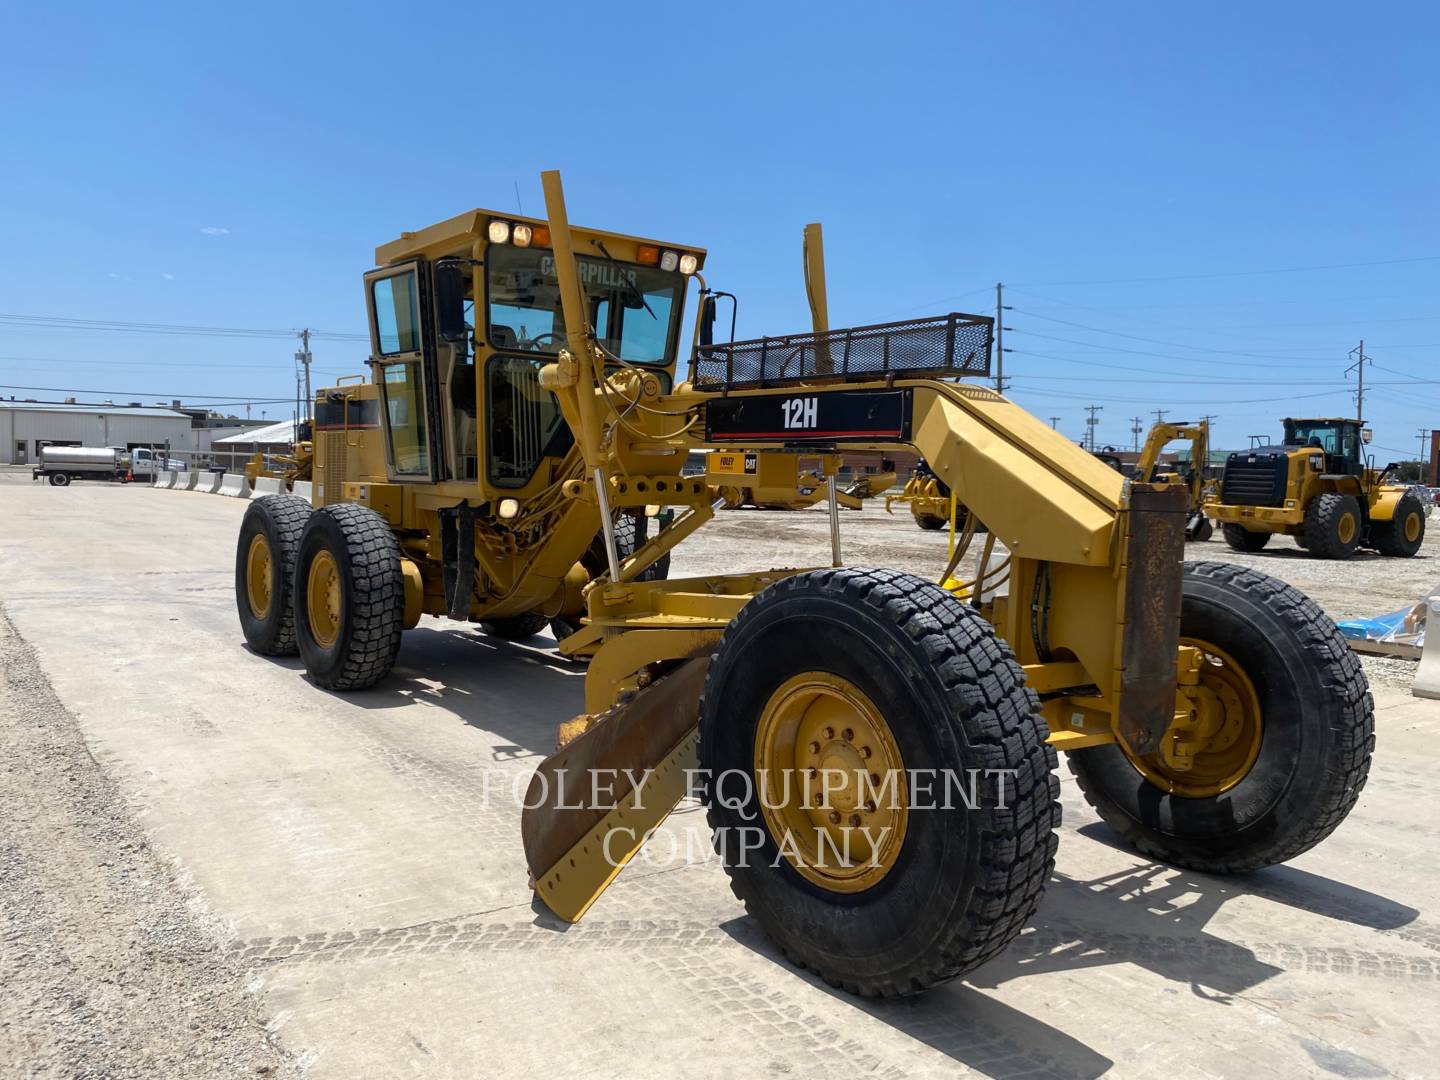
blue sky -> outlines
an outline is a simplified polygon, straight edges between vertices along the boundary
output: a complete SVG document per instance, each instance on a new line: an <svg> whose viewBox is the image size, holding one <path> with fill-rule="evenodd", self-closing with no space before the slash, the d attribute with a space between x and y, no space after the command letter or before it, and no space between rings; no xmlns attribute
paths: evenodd
<svg viewBox="0 0 1440 1080"><path fill-rule="evenodd" d="M562 168L574 221L707 246L710 284L739 294L741 337L807 328L799 255L802 224L824 222L834 325L958 310L992 311L994 282L1006 281L1014 397L1079 438L1087 404L1102 404L1099 440L1128 446L1131 416L1216 414L1220 445L1241 445L1284 415L1350 413L1346 354L1363 337L1373 359L1366 404L1380 458L1416 453L1418 427L1440 427L1440 76L1433 57L1440 18L1432 4L1186 4L1155 3L885 4L283 5L30 5L7 13L0 278L2 314L282 331L308 326L342 336L363 330L360 280L379 242L475 206L540 210L539 170ZM0 383L107 391L142 400L204 394L287 397L293 393L293 344L282 337L74 330L0 319ZM364 343L325 335L312 346L322 378L363 369Z"/></svg>

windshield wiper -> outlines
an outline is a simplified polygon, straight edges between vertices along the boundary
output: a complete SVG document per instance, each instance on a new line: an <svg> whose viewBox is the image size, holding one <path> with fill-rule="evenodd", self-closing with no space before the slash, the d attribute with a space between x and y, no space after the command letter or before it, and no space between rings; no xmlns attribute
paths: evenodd
<svg viewBox="0 0 1440 1080"><path fill-rule="evenodd" d="M644 295L624 273L625 267L607 251L603 243L598 238L591 241L594 245L608 261L621 269L620 279L630 293L633 299L637 299L654 321L658 319Z"/></svg>

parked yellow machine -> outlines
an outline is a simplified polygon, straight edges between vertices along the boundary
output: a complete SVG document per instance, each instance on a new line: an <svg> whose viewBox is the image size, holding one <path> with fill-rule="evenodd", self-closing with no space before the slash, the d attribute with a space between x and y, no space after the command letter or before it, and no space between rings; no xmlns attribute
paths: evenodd
<svg viewBox="0 0 1440 1080"><path fill-rule="evenodd" d="M1218 492L1206 504L1204 512L1221 523L1226 542L1238 551L1260 551L1275 534L1290 535L1313 556L1344 560L1364 545L1386 556L1407 557L1417 554L1423 542L1427 512L1424 499L1409 486L1389 481L1387 469L1376 469L1363 450L1368 437L1361 420L1344 418L1285 419L1282 443L1230 454Z"/></svg>
<svg viewBox="0 0 1440 1080"><path fill-rule="evenodd" d="M952 505L949 488L923 459L917 463L900 494L885 496L885 510L891 514L895 505L907 505L918 527L928 531L938 530L950 523ZM967 508L957 503L955 507L957 528L963 528L969 516Z"/></svg>
<svg viewBox="0 0 1440 1080"><path fill-rule="evenodd" d="M363 689L387 676L405 630L427 613L515 636L556 617L577 628L558 643L563 655L588 659L584 712L561 727L559 750L535 770L520 837L539 898L563 919L579 920L687 790L692 768L735 894L790 959L857 993L912 995L978 967L1012 942L1034 911L1053 866L1059 810L1055 750L1064 750L1096 810L1139 851L1212 873L1282 862L1321 841L1348 813L1368 773L1374 723L1364 675L1331 621L1293 588L1240 566L1182 562L1185 489L1124 479L986 385L959 380L988 373L992 320L962 313L838 331L827 328L819 227L807 228L806 279L817 329L807 334L716 344L702 248L569 226L558 173L543 174L547 220L476 210L382 245L364 282L372 337L371 381L322 390L317 405L314 508L290 495L250 503L236 548L237 607L248 643L261 654L299 652L311 681L332 690ZM687 454L739 446L835 451L913 449L991 529L975 571L959 572L975 530L965 529L938 585L900 571L842 566L838 527L826 565L668 580L658 574L667 554L713 517L718 497L703 479L681 475ZM692 280L701 299L688 378L677 378L681 311ZM664 508L653 536L639 530L647 505Z"/></svg>
<svg viewBox="0 0 1440 1080"><path fill-rule="evenodd" d="M725 449L706 454L706 480L729 510L749 506L765 509L795 510L808 508L826 500L828 496L827 479L838 474L843 461L840 454L822 454L756 449ZM836 491L836 503L845 509L861 510L865 499L883 494L895 481L895 473L891 470L857 477L847 487Z"/></svg>
<svg viewBox="0 0 1440 1080"><path fill-rule="evenodd" d="M1213 535L1213 527L1206 513L1206 500L1218 490L1218 486L1207 482L1204 474L1209 458L1209 421L1204 419L1196 423L1175 423L1159 422L1150 429L1136 465L1135 478L1150 481L1163 479L1184 484L1188 494L1186 540L1205 541ZM1183 474L1162 469L1159 459L1166 446L1175 441L1188 441L1191 447L1188 467Z"/></svg>

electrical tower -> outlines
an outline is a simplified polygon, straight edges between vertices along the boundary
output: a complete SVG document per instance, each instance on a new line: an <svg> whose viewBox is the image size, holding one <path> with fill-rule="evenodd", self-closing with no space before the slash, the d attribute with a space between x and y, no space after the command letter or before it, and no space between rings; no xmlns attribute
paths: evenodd
<svg viewBox="0 0 1440 1080"><path fill-rule="evenodd" d="M995 389L1000 393L1004 393L1008 385L1004 375L1004 354L1011 351L1003 346L1003 332L1009 328L1004 326L1004 312L1013 308L1003 303L1003 283L996 282L996 307L995 328L996 362Z"/></svg>
<svg viewBox="0 0 1440 1080"><path fill-rule="evenodd" d="M302 351L295 353L295 360L303 367L304 383L303 419L308 422L311 418L311 407L312 397L310 372L311 354L309 345L311 330L307 328L297 333L302 342Z"/></svg>
<svg viewBox="0 0 1440 1080"><path fill-rule="evenodd" d="M1348 355L1355 358L1355 362L1344 371L1347 375L1352 371L1357 372L1357 389L1355 394L1356 406L1356 417L1363 425L1364 419L1363 399L1364 395L1363 374L1365 362L1370 362L1370 358L1365 355L1363 338L1361 339L1357 348L1351 350Z"/></svg>
<svg viewBox="0 0 1440 1080"><path fill-rule="evenodd" d="M1095 405L1090 405L1085 407L1089 415L1086 421L1087 431L1087 439L1086 448L1093 452L1095 448L1095 428L1098 423L1097 413L1103 410L1103 406Z"/></svg>

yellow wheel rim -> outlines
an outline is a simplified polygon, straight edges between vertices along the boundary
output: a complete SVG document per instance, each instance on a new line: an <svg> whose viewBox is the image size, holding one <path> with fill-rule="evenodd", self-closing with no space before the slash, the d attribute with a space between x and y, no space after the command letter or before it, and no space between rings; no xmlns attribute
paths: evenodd
<svg viewBox="0 0 1440 1080"><path fill-rule="evenodd" d="M1421 530L1421 516L1416 513L1411 513L1406 516L1404 524L1404 533L1406 541L1413 543L1419 538Z"/></svg>
<svg viewBox="0 0 1440 1080"><path fill-rule="evenodd" d="M328 550L320 550L315 556L310 566L307 582L307 606L308 622L312 637L319 646L327 649L333 646L338 636L342 615L342 600L341 577L333 555Z"/></svg>
<svg viewBox="0 0 1440 1080"><path fill-rule="evenodd" d="M1337 528L1338 538L1342 544L1349 544L1354 539L1357 528L1357 522L1354 514L1347 512L1340 517Z"/></svg>
<svg viewBox="0 0 1440 1080"><path fill-rule="evenodd" d="M796 675L781 685L766 703L757 727L753 754L757 789L766 826L784 858L807 880L831 892L856 893L874 886L894 867L903 845L908 815L908 786L899 747L890 727L868 696L846 678L815 670Z"/></svg>
<svg viewBox="0 0 1440 1080"><path fill-rule="evenodd" d="M264 534L258 533L252 538L247 552L246 571L246 582L248 603L254 619L263 620L268 616L272 599L274 584L274 568L270 548Z"/></svg>
<svg viewBox="0 0 1440 1080"><path fill-rule="evenodd" d="M1198 687L1188 713L1178 712L1159 752L1139 757L1128 754L1132 764L1149 783L1171 794L1189 798L1212 798L1236 786L1247 776L1259 754L1263 733L1263 720L1258 693L1245 671L1228 653L1201 639L1182 638L1180 643L1200 650Z"/></svg>

